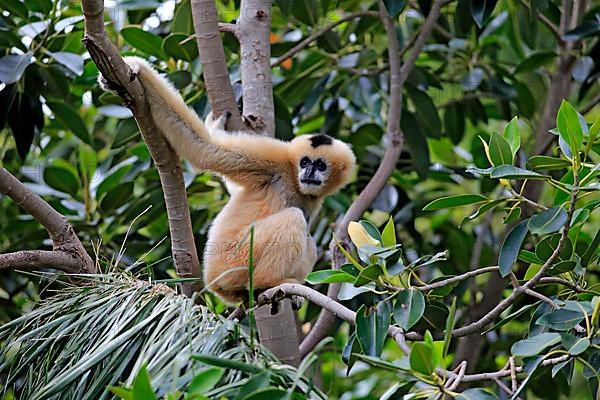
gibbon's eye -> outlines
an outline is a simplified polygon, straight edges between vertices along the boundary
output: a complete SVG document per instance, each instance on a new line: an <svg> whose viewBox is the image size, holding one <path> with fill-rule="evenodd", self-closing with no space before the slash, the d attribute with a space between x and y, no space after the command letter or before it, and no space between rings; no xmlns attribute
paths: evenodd
<svg viewBox="0 0 600 400"><path fill-rule="evenodd" d="M313 164L317 169L318 170L322 172L326 170L327 168L327 166L325 162L321 159L317 159Z"/></svg>
<svg viewBox="0 0 600 400"><path fill-rule="evenodd" d="M311 163L310 159L307 157L303 157L300 161L300 166L301 168L305 168L309 166Z"/></svg>

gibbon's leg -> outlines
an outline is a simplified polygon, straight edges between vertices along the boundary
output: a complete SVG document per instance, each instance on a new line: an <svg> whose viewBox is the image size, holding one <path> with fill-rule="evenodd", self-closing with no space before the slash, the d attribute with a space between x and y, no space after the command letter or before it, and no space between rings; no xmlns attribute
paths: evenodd
<svg viewBox="0 0 600 400"><path fill-rule="evenodd" d="M308 231L306 221L301 210L297 208L286 208L256 223L254 237L254 252L255 256L254 279L254 287L258 289L270 288L283 283L303 283L305 277L312 269L316 261L316 246Z"/></svg>
<svg viewBox="0 0 600 400"><path fill-rule="evenodd" d="M254 288L258 290L271 288L283 283L302 283L306 275L311 272L316 260L316 246L312 238L308 233L306 222L302 211L297 208L286 208L255 223L253 257L255 263L254 270ZM241 245L237 242L227 243L205 256L205 284L210 285L209 289L228 303L233 304L247 299L248 280L249 236L246 234Z"/></svg>

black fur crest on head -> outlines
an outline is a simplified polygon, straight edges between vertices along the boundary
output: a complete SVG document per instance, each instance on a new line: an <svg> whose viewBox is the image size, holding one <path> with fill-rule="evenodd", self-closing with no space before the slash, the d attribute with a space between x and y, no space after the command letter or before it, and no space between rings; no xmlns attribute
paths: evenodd
<svg viewBox="0 0 600 400"><path fill-rule="evenodd" d="M331 145L333 140L330 136L322 134L318 134L311 137L310 138L312 148L316 148L323 145Z"/></svg>

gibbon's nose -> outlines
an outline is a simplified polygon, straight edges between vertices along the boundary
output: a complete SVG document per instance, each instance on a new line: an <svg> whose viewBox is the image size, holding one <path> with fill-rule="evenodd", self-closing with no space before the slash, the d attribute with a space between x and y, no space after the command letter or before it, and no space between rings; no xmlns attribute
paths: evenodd
<svg viewBox="0 0 600 400"><path fill-rule="evenodd" d="M314 178L315 176L316 168L314 165L314 163L311 163L306 169L305 174L306 174L308 178Z"/></svg>

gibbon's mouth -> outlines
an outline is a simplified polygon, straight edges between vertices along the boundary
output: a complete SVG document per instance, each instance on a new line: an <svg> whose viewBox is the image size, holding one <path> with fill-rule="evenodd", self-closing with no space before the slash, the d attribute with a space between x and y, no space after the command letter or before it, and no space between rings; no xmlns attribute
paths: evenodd
<svg viewBox="0 0 600 400"><path fill-rule="evenodd" d="M312 185L313 185L317 186L322 184L322 181L314 179L306 178L302 179L301 178L301 183Z"/></svg>

